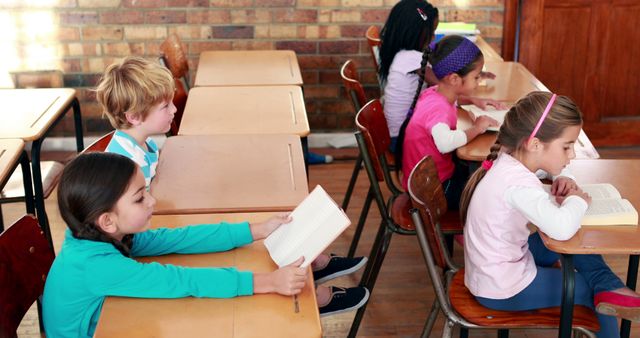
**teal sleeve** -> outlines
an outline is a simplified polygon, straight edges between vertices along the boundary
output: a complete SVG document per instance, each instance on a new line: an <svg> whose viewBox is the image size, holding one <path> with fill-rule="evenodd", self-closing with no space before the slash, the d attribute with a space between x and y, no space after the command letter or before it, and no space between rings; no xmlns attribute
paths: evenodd
<svg viewBox="0 0 640 338"><path fill-rule="evenodd" d="M192 296L197 297L226 298L253 294L253 273L240 271L235 268L193 268L155 263L141 263L117 253L95 256L85 270L84 280L86 281L88 289L97 296L116 296L146 298L176 298Z"/></svg>
<svg viewBox="0 0 640 338"><path fill-rule="evenodd" d="M253 241L248 222L238 223L227 223L223 222L218 224L209 224L195 225L172 229L165 228L150 230L140 233L135 234L131 251L132 256L153 256L174 253L188 254L214 252L224 251L248 244Z"/></svg>

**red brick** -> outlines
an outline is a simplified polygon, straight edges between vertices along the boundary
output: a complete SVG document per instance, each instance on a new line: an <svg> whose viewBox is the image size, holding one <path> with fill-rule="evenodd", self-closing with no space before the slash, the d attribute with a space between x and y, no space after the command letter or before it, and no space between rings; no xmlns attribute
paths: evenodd
<svg viewBox="0 0 640 338"><path fill-rule="evenodd" d="M167 24L186 23L186 11L172 11L166 10L168 11L150 11L146 13L146 23L157 24Z"/></svg>
<svg viewBox="0 0 640 338"><path fill-rule="evenodd" d="M360 72L360 80L362 84L367 85L367 84L372 85L378 86L378 75L377 71L370 68L370 70L365 70Z"/></svg>
<svg viewBox="0 0 640 338"><path fill-rule="evenodd" d="M210 7L222 8L231 7L254 7L253 4L253 0L211 0L210 3Z"/></svg>
<svg viewBox="0 0 640 338"><path fill-rule="evenodd" d="M380 23L381 26L386 20L389 14L390 10L388 9L371 9L369 10L363 10L362 13L362 22Z"/></svg>
<svg viewBox="0 0 640 338"><path fill-rule="evenodd" d="M318 110L325 112L331 112L337 114L346 114L352 117L355 115L353 106L350 100L344 92L343 90L341 94L334 100L326 101L322 101L318 102ZM353 119L351 122L353 123Z"/></svg>
<svg viewBox="0 0 640 338"><path fill-rule="evenodd" d="M344 57L340 56L324 55L298 55L298 61L300 66L302 70L321 69L336 69L340 64L344 63Z"/></svg>
<svg viewBox="0 0 640 338"><path fill-rule="evenodd" d="M80 72L81 70L81 64L79 59L68 59L66 58L61 60L62 62L62 71L66 73L71 73Z"/></svg>
<svg viewBox="0 0 640 338"><path fill-rule="evenodd" d="M209 0L168 0L167 6L171 7L209 7Z"/></svg>
<svg viewBox="0 0 640 338"><path fill-rule="evenodd" d="M123 28L118 26L89 26L82 28L82 36L83 40L121 40L123 37Z"/></svg>
<svg viewBox="0 0 640 338"><path fill-rule="evenodd" d="M250 39L254 37L254 26L212 26L212 37L219 39Z"/></svg>
<svg viewBox="0 0 640 338"><path fill-rule="evenodd" d="M497 11L491 11L490 14L490 22L498 24L503 24L504 20L504 13L503 11L499 11L495 10Z"/></svg>
<svg viewBox="0 0 640 338"><path fill-rule="evenodd" d="M144 23L144 13L139 11L115 10L117 11L104 11L100 13L100 24L139 24Z"/></svg>
<svg viewBox="0 0 640 338"><path fill-rule="evenodd" d="M80 29L76 27L59 27L56 32L56 37L58 41L69 41L80 40Z"/></svg>
<svg viewBox="0 0 640 338"><path fill-rule="evenodd" d="M325 84L334 84L341 85L342 83L342 79L339 72L339 67L335 67L337 68L334 70L320 71L319 74L320 79L320 83Z"/></svg>
<svg viewBox="0 0 640 338"><path fill-rule="evenodd" d="M167 6L167 0L123 0L121 5L122 7L145 8L162 8Z"/></svg>
<svg viewBox="0 0 640 338"><path fill-rule="evenodd" d="M98 14L94 11L73 11L71 12L64 12L60 13L60 20L61 24L66 25L74 25L81 24L79 25L88 24L98 24Z"/></svg>
<svg viewBox="0 0 640 338"><path fill-rule="evenodd" d="M317 10L310 10L312 9L304 10L282 9L273 11L273 21L280 23L313 23L317 21L318 14Z"/></svg>
<svg viewBox="0 0 640 338"><path fill-rule="evenodd" d="M336 86L305 86L305 92L304 94L305 98L334 98L338 96L340 87Z"/></svg>
<svg viewBox="0 0 640 338"><path fill-rule="evenodd" d="M274 50L273 42L271 41L244 40L239 40L234 42L233 40L231 48L233 50Z"/></svg>
<svg viewBox="0 0 640 338"><path fill-rule="evenodd" d="M309 125L313 128L330 129L334 129L337 123L337 117L335 114L323 113L317 113L313 114L308 114ZM305 95L307 91L305 87Z"/></svg>
<svg viewBox="0 0 640 338"><path fill-rule="evenodd" d="M350 54L357 53L359 48L358 47L358 41L320 41L319 44L319 52L322 54Z"/></svg>
<svg viewBox="0 0 640 338"><path fill-rule="evenodd" d="M319 78L318 71L312 70L308 70L306 71L301 71L302 78L305 85L310 85L319 83Z"/></svg>
<svg viewBox="0 0 640 338"><path fill-rule="evenodd" d="M342 111L336 112L337 116L337 122L334 130L351 130L355 129L355 114Z"/></svg>
<svg viewBox="0 0 640 338"><path fill-rule="evenodd" d="M460 10L456 9L454 10L450 10L445 13L445 21L453 21L474 22L486 22L488 19L488 12L485 10Z"/></svg>
<svg viewBox="0 0 640 338"><path fill-rule="evenodd" d="M280 7L295 6L296 2L295 0L255 0L255 7Z"/></svg>
<svg viewBox="0 0 640 338"><path fill-rule="evenodd" d="M210 10L206 11L187 11L187 23L194 24L221 24L230 23L231 19L230 14L228 10Z"/></svg>
<svg viewBox="0 0 640 338"><path fill-rule="evenodd" d="M341 25L340 28L341 36L343 37L347 37L364 38L366 30L368 29L369 25Z"/></svg>
<svg viewBox="0 0 640 338"><path fill-rule="evenodd" d="M120 56L135 55L144 55L145 48L143 43L134 43L119 42L115 43L103 43L103 51L104 55Z"/></svg>
<svg viewBox="0 0 640 338"><path fill-rule="evenodd" d="M317 42L313 41L277 41L276 44L276 49L281 50L293 50L299 54L313 54L317 53Z"/></svg>
<svg viewBox="0 0 640 338"><path fill-rule="evenodd" d="M160 55L160 45L163 41L155 41L153 42L145 42L145 46L144 51L145 49L145 55L150 56L156 56Z"/></svg>
<svg viewBox="0 0 640 338"><path fill-rule="evenodd" d="M202 51L217 50L231 50L231 42L227 41L217 41L215 42L193 42L189 43L189 54L194 54L199 55Z"/></svg>
<svg viewBox="0 0 640 338"><path fill-rule="evenodd" d="M231 10L231 23L237 24L254 23L267 23L271 22L272 16L271 11L263 9L258 10L250 9L245 10Z"/></svg>

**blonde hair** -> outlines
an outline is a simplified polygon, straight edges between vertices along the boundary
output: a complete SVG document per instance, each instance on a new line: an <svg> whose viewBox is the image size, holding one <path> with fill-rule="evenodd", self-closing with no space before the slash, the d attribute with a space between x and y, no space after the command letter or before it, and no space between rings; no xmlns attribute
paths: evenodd
<svg viewBox="0 0 640 338"><path fill-rule="evenodd" d="M134 114L144 120L152 108L159 103L172 100L175 89L174 80L169 70L159 64L140 57L128 57L107 67L96 89L96 97L103 110L103 114L106 115L113 127L117 129L131 128L131 124L127 121L126 113Z"/></svg>
<svg viewBox="0 0 640 338"><path fill-rule="evenodd" d="M516 103L507 113L498 134L496 142L491 148L486 160L493 161L497 158L500 151L512 153L523 148L540 118L551 98L552 93L539 91L530 93ZM547 143L559 138L566 127L573 126L578 126L582 124L582 113L574 102L566 96L558 96L535 136L543 143ZM467 211L472 196L477 185L486 174L487 170L481 167L476 170L467 183L462 194L460 204L460 215L462 223L466 222Z"/></svg>

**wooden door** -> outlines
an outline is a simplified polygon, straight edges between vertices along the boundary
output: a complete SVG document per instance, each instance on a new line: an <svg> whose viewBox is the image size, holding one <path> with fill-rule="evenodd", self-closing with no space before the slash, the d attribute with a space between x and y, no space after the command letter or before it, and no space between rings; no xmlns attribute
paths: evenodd
<svg viewBox="0 0 640 338"><path fill-rule="evenodd" d="M640 145L640 31L636 23L640 18L640 0L520 0L521 15L519 51L519 60L541 81L551 90L559 94L567 95L574 99L583 112L585 121L584 129L594 144L599 146L622 145ZM505 36L511 35L512 27L505 27ZM516 12L512 10L505 15L512 16ZM519 1L507 1L512 6Z"/></svg>

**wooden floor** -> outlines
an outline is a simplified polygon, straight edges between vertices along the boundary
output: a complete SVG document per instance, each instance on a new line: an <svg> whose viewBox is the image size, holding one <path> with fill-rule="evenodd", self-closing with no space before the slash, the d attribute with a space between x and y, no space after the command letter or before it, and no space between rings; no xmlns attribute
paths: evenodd
<svg viewBox="0 0 640 338"><path fill-rule="evenodd" d="M416 238L412 236L394 235L388 252L359 331L358 337L419 337L433 299L433 291ZM318 184L322 185L338 203L342 202L347 183L354 165L354 160L339 160L329 165L315 165L310 167L310 189ZM346 337L355 313L346 313L322 318L324 337ZM362 170L351 202L347 210L349 217L356 223L363 203L368 182L365 172ZM358 251L358 255L368 255L380 218L378 210L372 207ZM58 213L54 195L46 201L56 249L60 247L65 226ZM20 337L40 337L35 309L32 309L25 318L18 332ZM329 252L345 255L353 235L353 226L331 245ZM605 258L620 277L626 278L627 257L619 256L611 256ZM18 202L3 207L5 219L7 224L16 219L24 212L24 206ZM512 331L510 337L557 337L556 331L528 330ZM331 281L327 285L352 286L359 282L361 271L354 274ZM640 151L633 149L620 153L614 150L601 152L602 157L640 157ZM479 330L470 332L470 337L495 337L495 331ZM440 337L443 321L441 315L431 337ZM353 158L353 150L333 153L336 158ZM640 337L640 325L633 325L632 337ZM456 247L457 259L460 260L461 249Z"/></svg>

